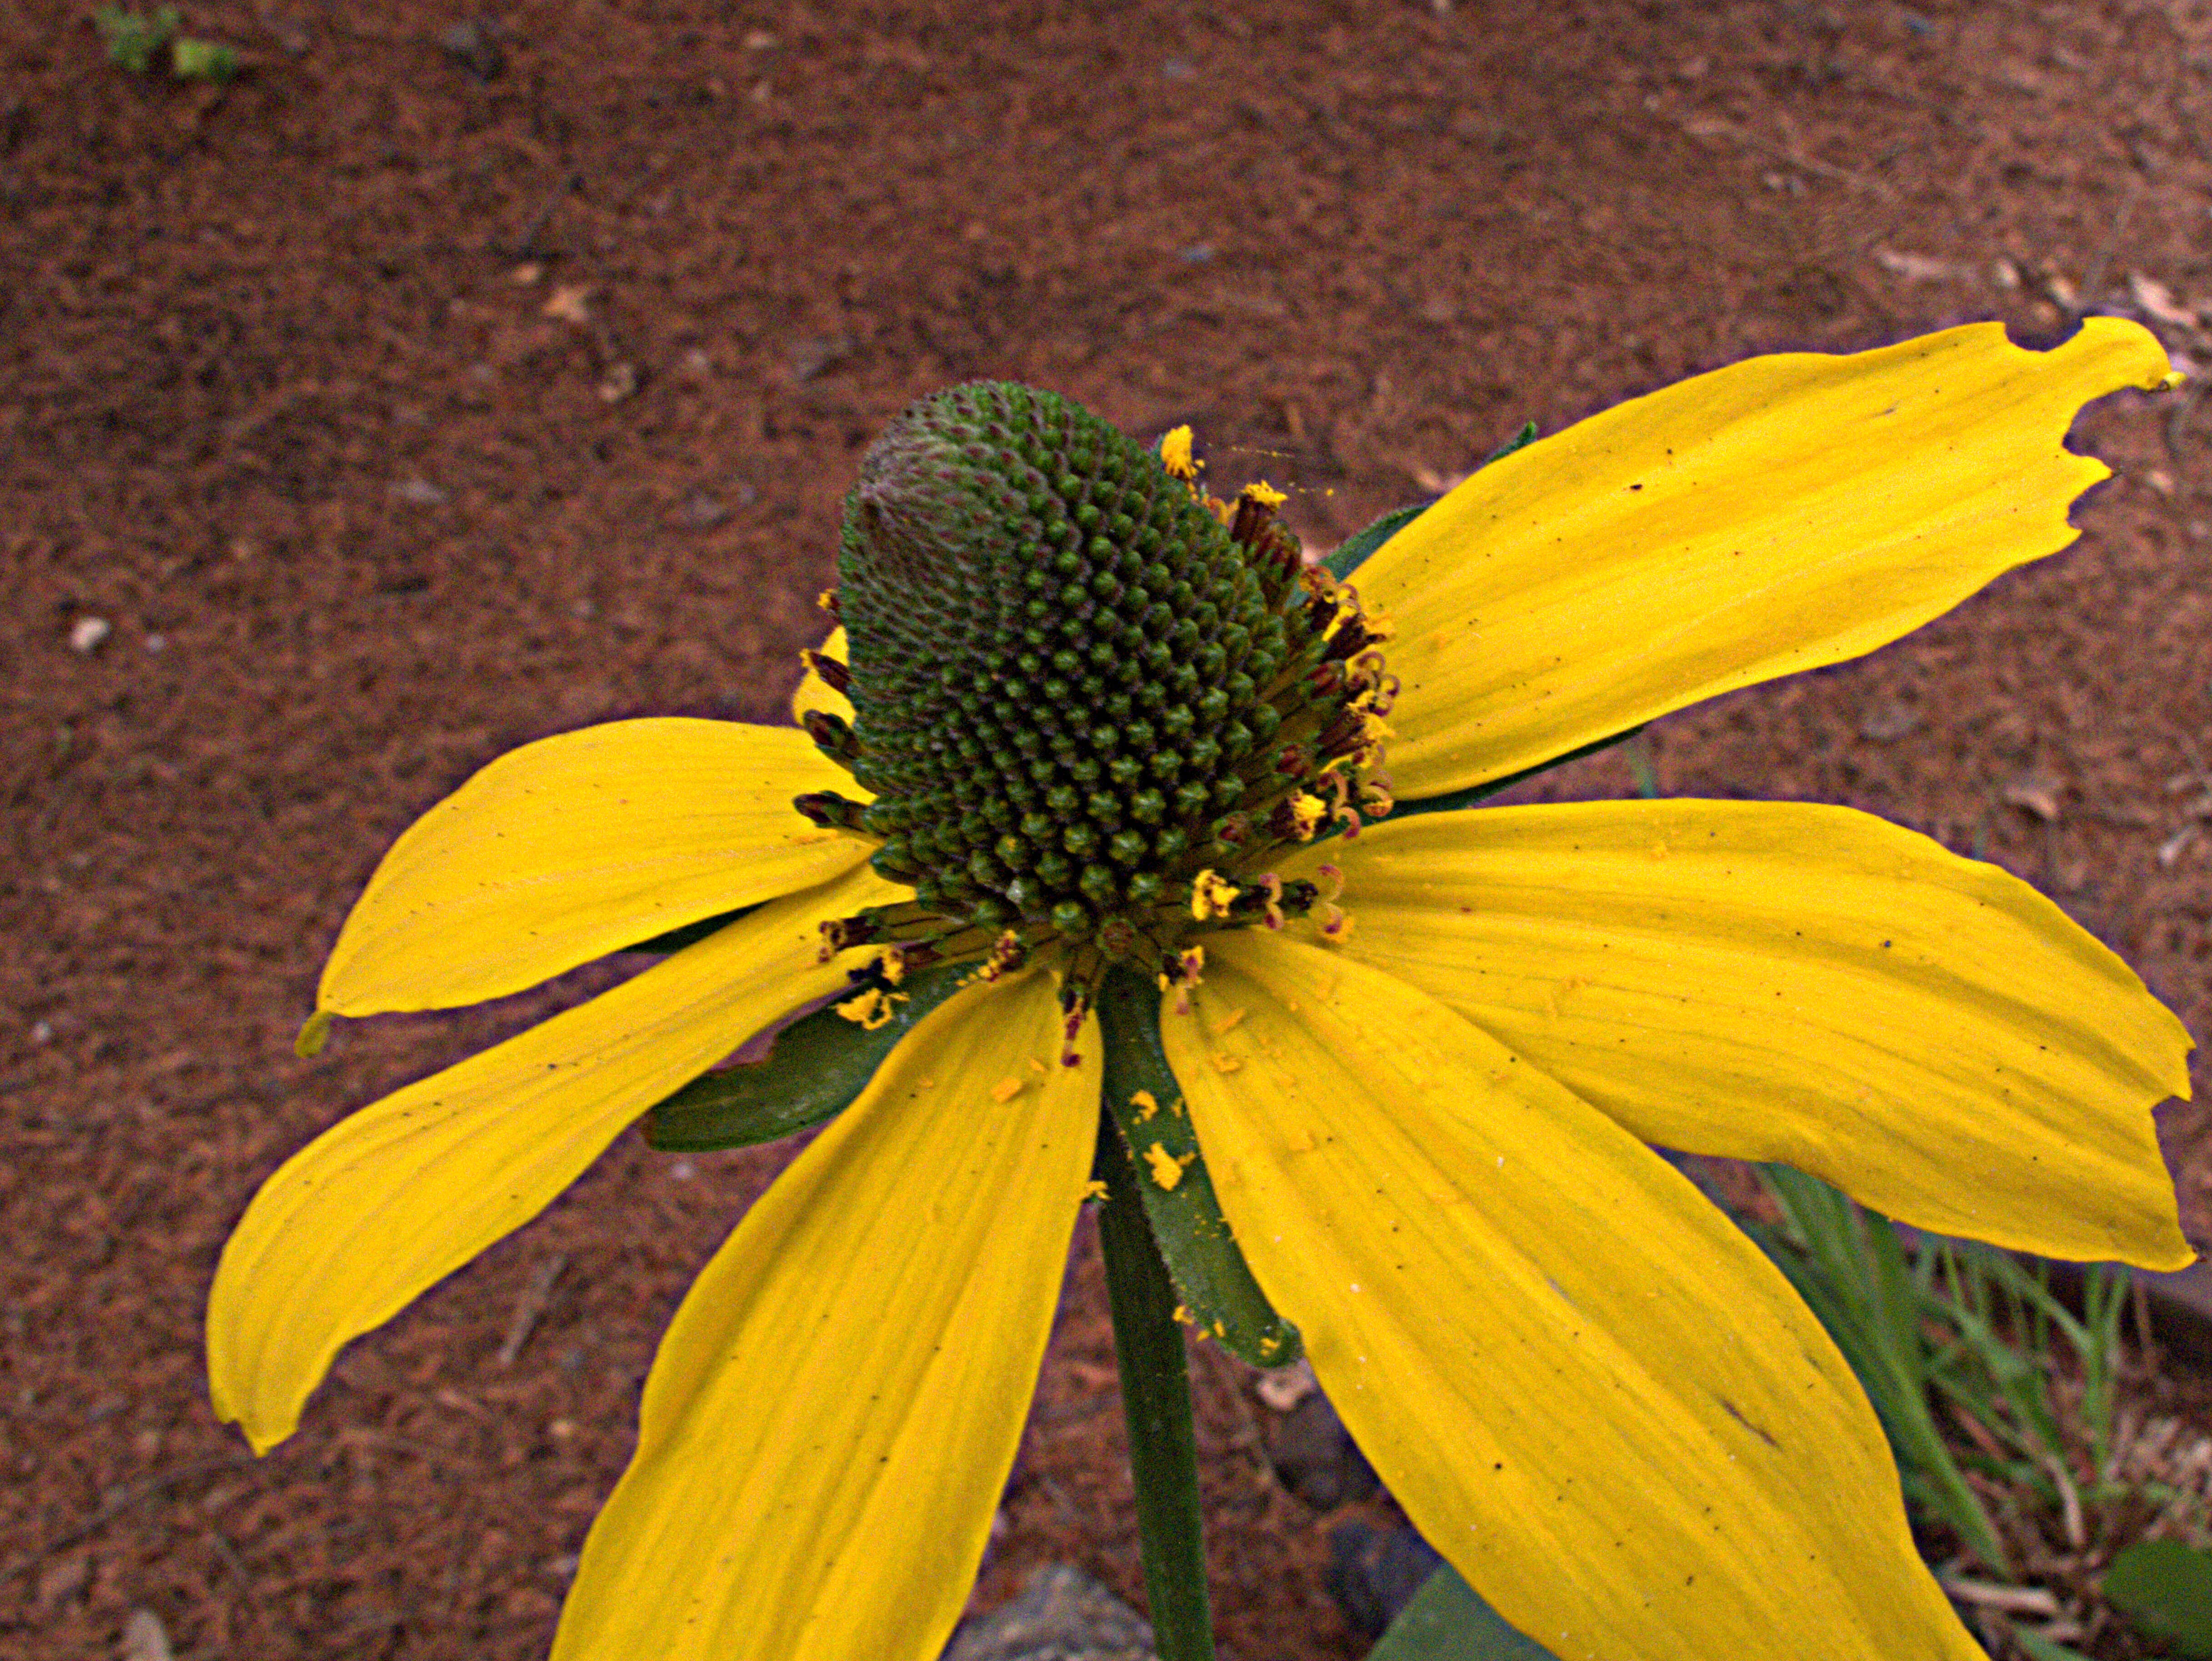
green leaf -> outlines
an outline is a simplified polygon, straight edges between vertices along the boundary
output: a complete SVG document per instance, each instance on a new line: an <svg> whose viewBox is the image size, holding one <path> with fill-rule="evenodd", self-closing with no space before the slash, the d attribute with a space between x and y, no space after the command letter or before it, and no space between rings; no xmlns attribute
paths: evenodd
<svg viewBox="0 0 2212 1661"><path fill-rule="evenodd" d="M1369 1661L1556 1661L1552 1653L1505 1622L1449 1564L1437 1571L1408 1603L1367 1658Z"/></svg>
<svg viewBox="0 0 2212 1661"><path fill-rule="evenodd" d="M164 5L144 15L121 7L111 5L97 9L94 20L110 62L131 73L147 73L160 49L173 37L179 23L175 7Z"/></svg>
<svg viewBox="0 0 2212 1661"><path fill-rule="evenodd" d="M195 79L220 83L233 80L238 72L239 62L234 49L225 44L201 39L179 38L173 45L173 65L175 75L181 79Z"/></svg>
<svg viewBox="0 0 2212 1661"><path fill-rule="evenodd" d="M1426 510L1430 504L1421 503L1391 511L1344 542L1321 561L1322 567L1340 579L1348 576L1388 540Z"/></svg>
<svg viewBox="0 0 2212 1661"><path fill-rule="evenodd" d="M1150 979L1127 970L1115 970L1103 985L1097 1006L1103 1040L1103 1096L1134 1168L1146 1220L1193 1325L1242 1359L1264 1368L1289 1364L1304 1353L1298 1330L1272 1307L1250 1272L1221 1209L1178 1085L1164 1056L1159 1033L1159 991Z"/></svg>
<svg viewBox="0 0 2212 1661"><path fill-rule="evenodd" d="M882 1061L919 1021L946 999L975 966L969 963L940 966L911 973L897 988L886 991L873 981L859 985L833 1005L802 1018L778 1034L766 1059L706 1073L651 1109L643 1121L647 1144L660 1151L711 1151L773 1141L830 1118L857 1099ZM871 1030L854 1018L857 1003L872 993L883 995L890 1018Z"/></svg>
<svg viewBox="0 0 2212 1661"><path fill-rule="evenodd" d="M2102 1596L2146 1635L2172 1642L2179 1656L2212 1658L2212 1555L2172 1540L2148 1540L2130 1547L2116 1556L2102 1583Z"/></svg>
<svg viewBox="0 0 2212 1661"><path fill-rule="evenodd" d="M2014 1642L2032 1661L2090 1661L2089 1658L2073 1649L2057 1643L2031 1630L2015 1627L2011 1633Z"/></svg>
<svg viewBox="0 0 2212 1661"><path fill-rule="evenodd" d="M1538 436L1538 428L1534 421L1529 420L1510 439L1485 458L1480 466L1486 466L1532 444Z"/></svg>
<svg viewBox="0 0 2212 1661"><path fill-rule="evenodd" d="M1644 730L1642 724L1625 731L1602 738L1510 775L1440 796L1397 802L1389 817L1393 820L1430 812L1460 810L1475 805L1542 773L1626 742Z"/></svg>
<svg viewBox="0 0 2212 1661"><path fill-rule="evenodd" d="M727 924L761 907L756 904L712 916L663 933L621 949L629 952L669 954L684 949L706 938Z"/></svg>
<svg viewBox="0 0 2212 1661"><path fill-rule="evenodd" d="M1388 512L1342 543L1321 562L1325 569L1340 579L1346 578L1392 536L1426 510L1431 503L1420 503ZM1535 422L1527 421L1514 436L1483 458L1477 470L1534 442L1538 434Z"/></svg>

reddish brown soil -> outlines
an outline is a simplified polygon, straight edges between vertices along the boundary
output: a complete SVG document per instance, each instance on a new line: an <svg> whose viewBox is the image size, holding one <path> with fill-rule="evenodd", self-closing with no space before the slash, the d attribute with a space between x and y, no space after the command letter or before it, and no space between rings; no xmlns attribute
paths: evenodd
<svg viewBox="0 0 2212 1661"><path fill-rule="evenodd" d="M2198 9L2120 3L1393 3L710 5L701 0L523 0L498 12L495 76L440 48L449 6L186 0L187 29L240 47L247 73L222 91L111 69L79 7L38 0L0 13L0 545L5 573L0 1092L4 1097L0 1656L112 1655L129 1610L155 1610L182 1658L526 1658L542 1654L577 1543L624 1459L641 1370L686 1280L785 1155L663 1159L628 1137L548 1215L347 1355L291 1443L256 1464L206 1406L198 1329L214 1255L253 1185L345 1108L580 996L591 976L471 1015L350 1027L313 1065L289 1047L344 907L392 836L477 765L522 739L632 712L775 718L830 566L837 501L871 433L919 392L986 373L1056 386L1139 432L1195 420L1222 469L1294 484L1297 522L1322 543L1461 470L1530 415L1550 429L1620 397L1760 350L1857 348L1978 315L2055 336L2071 295L2104 310L2212 301L2212 27ZM1855 803L2006 863L2120 949L2203 1035L2212 1032L2212 834L2175 845L2212 760L2212 409L2120 397L2088 415L2079 435L2123 474L2081 511L2082 543L1868 662L1752 691L1662 724L1654 749L1665 790ZM1082 1252L984 1600L1061 1556L1139 1596L1095 1254ZM1361 1652L1321 1590L1324 1525L1257 1472L1242 1396L1212 1354L1199 1361L1224 1648L1243 1661L1319 1661ZM2196 1220L2212 1191L2204 1117L2170 1117ZM517 1361L496 1354L532 1270L566 1265ZM1625 792L1619 755L1577 768L1565 790ZM2162 322L2170 343L2212 363L2193 325Z"/></svg>

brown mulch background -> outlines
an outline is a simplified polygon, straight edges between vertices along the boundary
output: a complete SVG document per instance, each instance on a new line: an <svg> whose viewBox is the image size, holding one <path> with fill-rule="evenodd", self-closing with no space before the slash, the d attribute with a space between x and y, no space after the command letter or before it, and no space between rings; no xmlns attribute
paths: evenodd
<svg viewBox="0 0 2212 1661"><path fill-rule="evenodd" d="M182 1658L525 1658L542 1655L584 1529L625 1460L639 1379L685 1282L784 1155L653 1156L629 1137L544 1219L347 1353L293 1441L257 1463L207 1408L198 1330L215 1253L257 1181L340 1112L581 995L591 974L479 1012L349 1025L312 1065L289 1047L343 910L391 837L480 762L526 738L625 713L681 712L776 720L830 570L839 498L871 433L915 395L978 374L1050 385L1140 433L1194 421L1222 472L1294 485L1293 521L1322 544L1455 475L1531 416L1549 431L1615 399L1756 351L1853 349L1992 314L2048 340L2077 305L2157 314L2169 343L2212 366L2190 311L2212 300L2212 22L2200 6L2108 3L1487 3L707 4L705 0L532 0L475 18L453 5L185 2L186 32L238 45L247 72L227 90L134 78L106 64L84 7L40 0L0 12L0 1657L113 1656L131 1609L152 1609ZM2079 512L2082 543L1869 661L1734 695L1654 730L1667 791L1848 802L1984 852L2046 889L2212 1034L2212 827L2184 838L2212 758L2212 407L2121 397L2088 415L2078 436L2122 474ZM1141 1599L1095 1247L1087 1233L981 1604L1059 1557ZM1240 1379L1210 1350L1197 1361L1223 1646L1243 1661L1321 1661L1363 1652L1322 1588L1327 1524L1264 1476ZM2206 1114L2168 1115L2195 1223L2212 1197ZM561 1271L520 1353L499 1359L517 1301L556 1258ZM1618 754L1576 768L1563 791L1626 793Z"/></svg>

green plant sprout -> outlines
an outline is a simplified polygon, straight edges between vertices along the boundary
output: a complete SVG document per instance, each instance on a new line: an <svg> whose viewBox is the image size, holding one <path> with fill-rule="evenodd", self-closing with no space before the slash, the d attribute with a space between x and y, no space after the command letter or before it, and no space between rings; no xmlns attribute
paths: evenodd
<svg viewBox="0 0 2212 1661"><path fill-rule="evenodd" d="M222 83L235 78L240 64L234 49L227 45L200 39L179 38L173 45L173 68L178 78Z"/></svg>
<svg viewBox="0 0 2212 1661"><path fill-rule="evenodd" d="M2139 1446L2141 1425L2119 1417L2115 1407L2132 1279L2125 1267L2091 1264L2082 1270L2078 1313L2051 1289L2046 1270L1974 1242L1924 1240L1910 1247L1889 1223L1824 1183L1785 1167L1766 1165L1759 1176L1779 1212L1778 1225L1747 1224L1850 1360L1893 1444L1908 1506L1917 1522L1946 1530L1976 1568L2004 1587L2048 1587L2056 1603L2041 1628L2027 1624L2021 1600L1992 1599L2002 1628L2033 1661L2074 1656L2060 1640L2079 1635L2101 1575L2147 1539L2201 1540L2207 1522L2203 1489L2163 1481ZM1974 1591L1960 1561L1948 1577L1955 1595Z"/></svg>
<svg viewBox="0 0 2212 1661"><path fill-rule="evenodd" d="M176 36L180 22L176 7L166 4L143 15L118 5L101 6L93 18L111 63L132 74L149 73L162 48Z"/></svg>
<svg viewBox="0 0 2212 1661"><path fill-rule="evenodd" d="M93 17L110 63L132 74L149 73L164 46L169 47L172 70L178 79L221 83L234 79L240 66L235 49L222 43L179 35L179 16L176 7L164 4L144 15L117 5L99 8Z"/></svg>

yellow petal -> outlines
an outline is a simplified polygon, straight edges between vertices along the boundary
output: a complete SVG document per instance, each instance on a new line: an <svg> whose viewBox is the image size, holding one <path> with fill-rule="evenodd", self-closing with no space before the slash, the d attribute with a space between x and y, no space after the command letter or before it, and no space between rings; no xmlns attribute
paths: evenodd
<svg viewBox="0 0 2212 1661"><path fill-rule="evenodd" d="M853 868L869 851L861 840L811 825L791 808L795 795L852 783L798 730L699 719L653 718L602 724L527 744L494 761L413 824L386 855L347 920L321 979L318 1007L346 1016L465 1004L519 991L599 956L711 915L799 891Z"/></svg>
<svg viewBox="0 0 2212 1661"><path fill-rule="evenodd" d="M806 665L792 701L794 720L802 721L809 711L819 710L836 716L850 724L855 713L848 698L826 683L811 664ZM850 662L847 632L842 625L830 631L817 650L823 655L841 662ZM846 794L857 795L848 785Z"/></svg>
<svg viewBox="0 0 2212 1661"><path fill-rule="evenodd" d="M1540 763L1668 712L1735 688L1864 653L1939 615L2010 567L2053 553L2073 540L2068 504L2109 470L2060 446L2079 406L2118 389L2160 385L2170 373L2165 349L2136 324L2094 317L2064 345L2041 354L2009 345L2001 324L1978 324L1852 356L1792 355L1753 358L1612 409L1482 469L1382 547L1354 577L1364 597L1395 620L1389 667L1403 680L1388 764L1401 800L1443 794Z"/></svg>
<svg viewBox="0 0 2212 1661"><path fill-rule="evenodd" d="M2191 1261L2148 1111L2160 1099L2188 1094L2188 1034L2123 963L2023 882L1869 815L1832 806L1668 800L1529 806L1425 815L1372 827L1336 853L1359 931L1342 949L1422 986L1648 1142L1681 1149L1790 1163L1843 1188L1875 1209L1923 1227L2058 1257L2175 1268Z"/></svg>
<svg viewBox="0 0 2212 1661"><path fill-rule="evenodd" d="M856 1103L822 1134L754 1207L690 1291L664 1341L644 1392L638 1453L588 1537L554 1649L555 1661L930 1661L938 1655L968 1596L1036 1382L1095 1144L1099 1083L1096 1028L1085 1037L1082 1067L1057 1064L1058 1011L1050 977L1036 973L960 993L915 1028Z"/></svg>
<svg viewBox="0 0 2212 1661"><path fill-rule="evenodd" d="M842 968L817 964L821 921L881 900L889 888L866 870L761 910L582 1005L353 1113L286 1162L259 1190L224 1248L210 1296L208 1338L211 1391L219 1417L237 1421L263 1452L295 1429L301 1409L342 1343L390 1318L421 1292L542 1210L636 1116L789 1009L842 983Z"/></svg>
<svg viewBox="0 0 2212 1661"><path fill-rule="evenodd" d="M1841 1355L1776 1270L1682 1177L1601 1113L1411 985L1321 947L1247 933L1222 937L1189 1017L1164 1016L1163 1034L1235 1234L1270 1301L1299 1327L1328 1397L1415 1525L1506 1619L1565 1661L1978 1661L1982 1653L1955 1619L1914 1549L1881 1430ZM1206 1062L1224 1043L1249 1064L1224 1077ZM1206 1025L1231 1007L1249 1018L1218 1038Z"/></svg>

